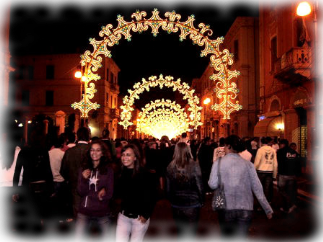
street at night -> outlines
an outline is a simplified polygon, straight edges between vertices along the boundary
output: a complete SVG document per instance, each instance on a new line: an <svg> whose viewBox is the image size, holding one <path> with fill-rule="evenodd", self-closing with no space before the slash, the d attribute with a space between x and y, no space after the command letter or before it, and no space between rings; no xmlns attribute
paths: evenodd
<svg viewBox="0 0 323 242"><path fill-rule="evenodd" d="M317 242L322 241L323 237L322 231L323 223L323 203L314 203L307 199L306 201L302 198L297 209L293 214L285 214L279 210L278 201L273 203L274 212L274 216L272 220L268 220L262 210L254 213L254 218L249 233L247 241L258 242L288 242L286 241L301 242L306 241ZM166 200L160 200L155 207L149 228L143 242L176 242L176 228L172 217L170 203ZM216 213L211 210L211 196L209 195L201 212L196 240L200 242L209 242L220 241L220 231ZM45 226L44 233L41 241L56 242L54 241L66 242L73 241L74 235L74 223L65 223ZM0 241L13 242L26 241L18 237L9 236L0 238ZM95 232L92 231L92 238L91 242L98 241ZM115 237L113 230L112 237ZM112 230L116 229L114 225ZM275 195L278 195L276 190Z"/></svg>
<svg viewBox="0 0 323 242"><path fill-rule="evenodd" d="M1 49L0 107L1 115L0 184L3 234L16 241L42 238L66 240L99 238L120 242L165 241L209 241L231 239L243 240L286 241L312 241L321 239L321 170L323 113L322 56L322 9L319 0L303 1L224 1L219 0L193 1L124 1L48 1L44 2L11 0L2 2L0 7Z"/></svg>

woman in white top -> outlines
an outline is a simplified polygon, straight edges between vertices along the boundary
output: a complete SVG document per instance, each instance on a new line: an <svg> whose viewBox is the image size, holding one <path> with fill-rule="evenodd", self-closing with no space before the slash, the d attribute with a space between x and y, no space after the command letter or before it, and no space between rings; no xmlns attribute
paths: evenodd
<svg viewBox="0 0 323 242"><path fill-rule="evenodd" d="M9 232L14 228L14 224L17 220L13 210L12 204L13 182L13 175L15 171L17 159L19 153L21 149L18 145L18 142L14 138L15 136L11 134L8 134L8 138L6 142L0 149L0 205L1 209L0 214L1 214L0 219L0 233L5 232ZM18 185L21 186L22 182L22 175L23 171L21 171Z"/></svg>

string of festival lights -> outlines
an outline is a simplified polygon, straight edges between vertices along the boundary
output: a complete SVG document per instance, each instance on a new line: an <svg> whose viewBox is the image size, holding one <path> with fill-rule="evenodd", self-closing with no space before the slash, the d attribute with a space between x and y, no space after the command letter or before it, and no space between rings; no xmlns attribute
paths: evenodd
<svg viewBox="0 0 323 242"><path fill-rule="evenodd" d="M130 22L126 22L120 14L117 17L118 26L113 29L113 25L109 24L102 27L99 36L104 38L100 41L90 37L90 43L94 48L92 52L88 50L81 56L81 64L84 68L83 75L87 78L84 87L87 88L89 82L101 79L95 72L102 66L102 56L112 58L111 51L107 48L118 44L122 37L128 41L132 39L131 31L140 33L151 28L153 36L157 36L160 28L170 34L180 31L179 40L183 41L189 36L193 43L204 48L199 56L204 57L210 54L210 65L215 70L209 79L217 81L215 91L220 103L212 105L212 109L223 113L223 119L230 119L230 115L234 110L235 112L243 108L236 99L239 91L236 84L232 79L237 77L241 73L235 70L231 71L227 66L233 64L233 55L226 49L220 51L220 46L224 40L223 36L213 40L209 38L213 33L209 25L205 25L204 23L200 23L196 29L194 26L195 16L191 14L185 22L180 22L181 16L174 11L165 13L165 19L160 18L158 9L154 9L150 18L146 20L147 12L138 10L130 16L134 19ZM90 110L99 108L98 104L96 105L90 102L91 97L93 98L94 92L86 90L80 102L72 104L73 109L79 109L83 117L87 117ZM127 117L131 117L131 108L124 114L122 124L125 128L132 124ZM194 128L198 127L200 118L197 110L191 110L194 114Z"/></svg>

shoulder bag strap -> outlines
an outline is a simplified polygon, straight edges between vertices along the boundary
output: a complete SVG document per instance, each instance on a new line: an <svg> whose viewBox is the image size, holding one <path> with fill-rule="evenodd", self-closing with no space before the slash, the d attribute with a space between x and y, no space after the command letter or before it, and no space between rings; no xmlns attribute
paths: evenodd
<svg viewBox="0 0 323 242"><path fill-rule="evenodd" d="M219 184L222 188L223 185L221 179L221 175L220 170L221 158L223 157L219 157L218 169L217 173L219 182Z"/></svg>

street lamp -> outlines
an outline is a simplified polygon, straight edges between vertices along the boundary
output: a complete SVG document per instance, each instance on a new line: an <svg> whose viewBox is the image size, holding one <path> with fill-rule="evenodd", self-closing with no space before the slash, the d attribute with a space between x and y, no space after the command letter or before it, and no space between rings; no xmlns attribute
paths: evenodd
<svg viewBox="0 0 323 242"><path fill-rule="evenodd" d="M205 128L204 126L205 131L204 134L204 138L205 138L207 134L207 131L206 122L207 124L206 119L206 109L207 105L211 102L211 99L209 98L205 98L203 102L204 106L205 104L204 117L204 124Z"/></svg>
<svg viewBox="0 0 323 242"><path fill-rule="evenodd" d="M320 126L320 119L319 114L320 116L319 103L319 89L318 68L318 60L317 53L318 55L317 46L317 10L318 2L317 0L313 0L313 11L314 33L314 71L315 95L315 130L314 157L315 160L320 160L321 156L320 155L320 134L319 130ZM311 6L307 1L303 1L298 4L296 12L298 16L306 16L310 14L311 12Z"/></svg>
<svg viewBox="0 0 323 242"><path fill-rule="evenodd" d="M74 78L80 79L81 82L79 83L81 84L80 89L80 97L82 100L83 90L83 85L84 87L84 94L86 94L86 88L87 86L85 82L86 82L87 78L84 76L83 76L82 72L78 70L79 71L76 71L74 75L76 77ZM82 114L81 116L81 127L87 126L87 118L82 119ZM86 102L86 99L83 100ZM84 81L84 86L83 84Z"/></svg>

